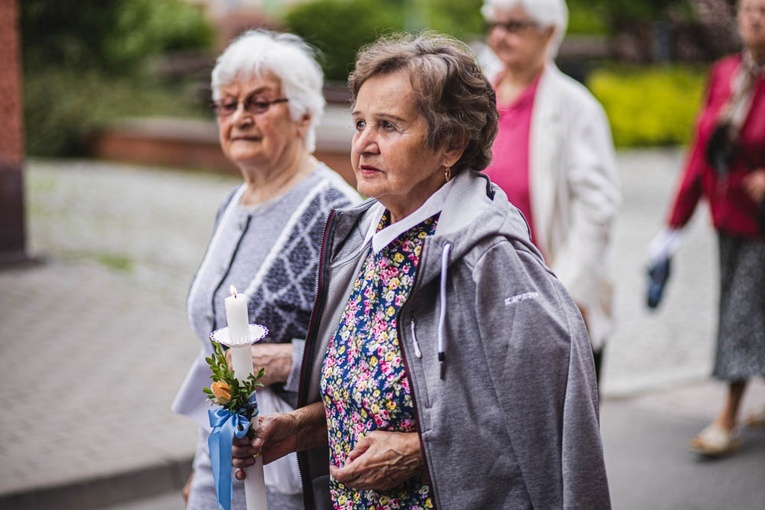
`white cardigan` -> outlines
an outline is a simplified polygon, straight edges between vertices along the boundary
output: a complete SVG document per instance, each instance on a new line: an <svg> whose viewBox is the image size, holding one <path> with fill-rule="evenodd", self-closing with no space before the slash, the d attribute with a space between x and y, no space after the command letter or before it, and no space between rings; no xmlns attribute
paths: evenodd
<svg viewBox="0 0 765 510"><path fill-rule="evenodd" d="M535 242L545 254L548 263L570 293L576 303L586 311L588 327L593 345L598 348L612 331L613 317L612 253L615 221L621 199L620 189L610 128L603 108L584 86L564 74L552 64L548 64L540 78L531 120L529 156L531 203L536 238Z"/></svg>

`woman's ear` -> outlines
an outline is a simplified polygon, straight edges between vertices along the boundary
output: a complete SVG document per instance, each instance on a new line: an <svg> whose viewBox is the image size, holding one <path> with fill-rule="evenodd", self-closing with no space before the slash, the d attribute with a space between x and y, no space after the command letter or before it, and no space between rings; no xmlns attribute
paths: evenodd
<svg viewBox="0 0 765 510"><path fill-rule="evenodd" d="M459 161L463 154L466 148L464 144L459 144L452 147L445 148L443 154L442 161L443 165L447 167L451 167Z"/></svg>
<svg viewBox="0 0 765 510"><path fill-rule="evenodd" d="M545 44L549 46L554 38L554 35L556 31L556 29L553 25L549 27L545 28Z"/></svg>
<svg viewBox="0 0 765 510"><path fill-rule="evenodd" d="M301 138L305 138L307 132L311 122L312 117L310 113L306 112L301 118L296 121L297 131L298 129L298 134Z"/></svg>

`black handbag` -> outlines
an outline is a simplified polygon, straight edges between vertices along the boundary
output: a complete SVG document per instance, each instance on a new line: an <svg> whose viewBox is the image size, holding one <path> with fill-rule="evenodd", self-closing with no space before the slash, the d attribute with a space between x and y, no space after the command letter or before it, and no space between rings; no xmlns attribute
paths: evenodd
<svg viewBox="0 0 765 510"><path fill-rule="evenodd" d="M670 276L671 262L671 257L664 257L650 265L647 271L648 282L647 291L647 305L649 309L656 309L662 300L665 288Z"/></svg>
<svg viewBox="0 0 765 510"><path fill-rule="evenodd" d="M705 156L706 162L714 169L718 176L723 176L727 174L732 161L736 154L737 150L737 145L734 141L732 126L728 123L723 123L716 126L706 145Z"/></svg>

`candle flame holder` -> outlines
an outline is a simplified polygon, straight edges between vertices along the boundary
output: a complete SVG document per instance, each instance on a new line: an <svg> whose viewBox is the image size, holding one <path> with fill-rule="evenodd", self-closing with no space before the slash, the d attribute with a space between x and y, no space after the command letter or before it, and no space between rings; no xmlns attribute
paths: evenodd
<svg viewBox="0 0 765 510"><path fill-rule="evenodd" d="M240 347L250 345L263 339L268 334L268 330L265 326L254 324L249 324L249 338L232 340L230 337L228 326L214 331L210 335L211 340L226 346L229 347Z"/></svg>

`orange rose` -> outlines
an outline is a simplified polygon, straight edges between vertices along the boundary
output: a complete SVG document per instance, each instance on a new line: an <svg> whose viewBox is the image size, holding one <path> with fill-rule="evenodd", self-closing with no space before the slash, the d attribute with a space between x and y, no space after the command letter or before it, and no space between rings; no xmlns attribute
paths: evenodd
<svg viewBox="0 0 765 510"><path fill-rule="evenodd" d="M222 405L227 405L231 401L232 397L230 388L226 382L221 381L217 381L212 383L211 390L218 402Z"/></svg>

